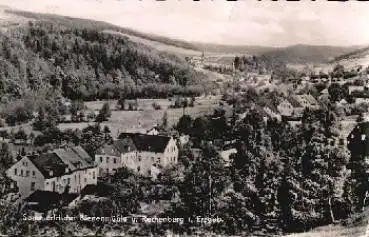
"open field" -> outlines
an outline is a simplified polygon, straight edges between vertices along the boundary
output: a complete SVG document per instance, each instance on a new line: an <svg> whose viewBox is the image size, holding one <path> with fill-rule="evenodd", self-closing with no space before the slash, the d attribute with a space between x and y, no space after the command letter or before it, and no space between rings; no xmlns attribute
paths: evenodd
<svg viewBox="0 0 369 237"><path fill-rule="evenodd" d="M14 131L12 132L17 132L21 127L25 132L25 133L29 135L29 134L33 132L36 136L37 135L41 133L37 131L34 131L32 126L32 122L28 122L28 123L12 126L0 127L0 131L4 131L5 130L9 132Z"/></svg>
<svg viewBox="0 0 369 237"><path fill-rule="evenodd" d="M168 120L168 126L172 126L175 125L183 114L183 109L171 109L167 107L171 104L169 100L161 99L153 99L143 100L139 99L139 106L142 106L147 109L136 111L112 111L112 115L107 122L102 123L102 127L106 125L110 128L112 136L115 137L121 132L144 132L162 122L165 111L167 112ZM189 107L185 109L185 114L189 115L194 118L203 115L212 113L214 108L219 104L220 97L214 97L210 98L197 98L196 102L194 107ZM81 129L94 122L87 123L62 123L58 125L61 130L70 129L74 129L78 128ZM88 102L84 104L91 110L99 110L105 102L103 101L97 101L95 102ZM154 101L162 106L163 110L154 110L151 105ZM115 105L116 101L110 101L111 109Z"/></svg>
<svg viewBox="0 0 369 237"><path fill-rule="evenodd" d="M174 98L172 102L168 99L139 99L138 101L138 105L140 109L145 110L154 110L153 106L152 105L154 102L159 105L164 109L168 108L171 104L173 104ZM87 110L92 110L96 111L100 110L105 102L109 103L111 109L114 110L116 109L117 101L115 100L112 100L108 101L98 101L84 102L84 103L87 108ZM127 107L129 102L134 102L134 100L126 100L126 105Z"/></svg>

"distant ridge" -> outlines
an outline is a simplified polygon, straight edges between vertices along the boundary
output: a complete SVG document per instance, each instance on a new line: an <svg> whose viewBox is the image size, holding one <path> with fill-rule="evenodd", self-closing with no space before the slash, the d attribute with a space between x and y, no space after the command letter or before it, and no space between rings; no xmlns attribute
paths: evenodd
<svg viewBox="0 0 369 237"><path fill-rule="evenodd" d="M299 63L303 64L310 63L325 63L330 61L334 58L340 55L344 54L349 53L362 47L363 46L351 46L347 47L333 46L317 46L313 45L297 44L289 47L281 48L264 53L263 56L275 59L278 59L287 63Z"/></svg>
<svg viewBox="0 0 369 237"><path fill-rule="evenodd" d="M369 46L367 46L353 51L346 54L344 54L334 58L332 61L332 63L337 62L341 60L349 59L353 59L362 57L366 55L369 55Z"/></svg>
<svg viewBox="0 0 369 237"><path fill-rule="evenodd" d="M350 46L346 47L342 46L338 46L320 45L322 46L301 44L284 47L276 47L252 45L233 45L193 42L161 36L153 34L140 32L132 29L115 25L107 22L101 21L63 16L53 14L37 13L16 10L12 10L5 8L4 11L8 13L31 19L46 21L49 21L53 23L60 23L69 27L73 27L94 28L102 31L107 30L115 31L123 34L130 35L155 42L185 49L208 53L229 54L238 54L261 56L280 60L286 63L325 63L330 61L334 58L341 57L346 54L354 54L354 51L361 49L366 46Z"/></svg>

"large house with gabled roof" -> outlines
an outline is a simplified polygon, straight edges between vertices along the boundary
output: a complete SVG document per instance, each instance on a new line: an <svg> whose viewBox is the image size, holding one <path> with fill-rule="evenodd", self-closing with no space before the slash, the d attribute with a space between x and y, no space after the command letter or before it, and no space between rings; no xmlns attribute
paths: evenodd
<svg viewBox="0 0 369 237"><path fill-rule="evenodd" d="M125 166L132 166L129 164L136 159L137 155L137 150L135 145L132 140L133 139L127 138L115 140L112 144L106 144L97 151L95 157L95 163L98 168L98 175L100 176L114 174L116 171L118 169Z"/></svg>
<svg viewBox="0 0 369 237"><path fill-rule="evenodd" d="M73 193L78 193L88 184L97 184L97 170L93 160L81 147L77 146L78 147L72 147L52 150L51 152L24 156L16 163L6 171L7 176L16 182L22 198L25 198L35 191L40 190L62 193L66 192Z"/></svg>
<svg viewBox="0 0 369 237"><path fill-rule="evenodd" d="M118 169L122 167L126 167L141 175L148 176L154 179L159 175L163 168L169 167L177 163L179 151L175 139L169 136L154 135L135 133L121 133L116 141L111 144L107 144L98 151L95 157L95 163L98 167L99 171L99 175L110 174L114 173Z"/></svg>

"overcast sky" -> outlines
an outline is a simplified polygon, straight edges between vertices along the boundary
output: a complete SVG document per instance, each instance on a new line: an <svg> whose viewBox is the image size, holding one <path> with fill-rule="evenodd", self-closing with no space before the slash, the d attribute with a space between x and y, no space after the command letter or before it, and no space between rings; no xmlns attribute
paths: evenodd
<svg viewBox="0 0 369 237"><path fill-rule="evenodd" d="M246 0L235 2L228 2L224 0L203 0L196 2L189 0L170 0L157 2L152 0L8 0L0 0L0 4L23 10L51 13L106 21L111 23L145 32L192 41L228 44L283 46L301 43L319 45L350 45L369 44L369 3L351 0L347 2L329 2L325 0L293 2L288 2L281 0L279 2L250 0Z"/></svg>

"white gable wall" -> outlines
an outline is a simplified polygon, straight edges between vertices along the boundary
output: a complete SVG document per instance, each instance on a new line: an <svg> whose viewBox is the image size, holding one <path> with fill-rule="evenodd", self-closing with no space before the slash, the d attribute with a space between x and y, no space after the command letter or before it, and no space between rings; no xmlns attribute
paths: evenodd
<svg viewBox="0 0 369 237"><path fill-rule="evenodd" d="M28 197L32 193L37 190L43 190L44 186L44 182L45 178L35 165L30 161L28 157L24 157L16 163L6 171L7 176L16 181L22 199Z"/></svg>

